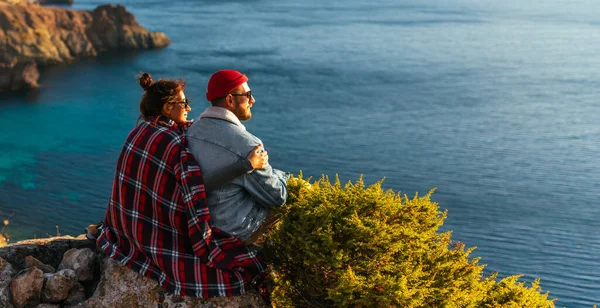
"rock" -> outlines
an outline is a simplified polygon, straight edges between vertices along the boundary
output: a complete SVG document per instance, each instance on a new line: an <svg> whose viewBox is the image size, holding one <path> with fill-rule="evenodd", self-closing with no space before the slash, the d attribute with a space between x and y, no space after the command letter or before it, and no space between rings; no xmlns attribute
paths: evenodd
<svg viewBox="0 0 600 308"><path fill-rule="evenodd" d="M5 2L3 3L13 4L22 5L26 5L31 3L30 0L0 0L0 3Z"/></svg>
<svg viewBox="0 0 600 308"><path fill-rule="evenodd" d="M61 305L57 305L45 303L41 303L37 305L33 308L59 308L60 306Z"/></svg>
<svg viewBox="0 0 600 308"><path fill-rule="evenodd" d="M161 307L168 308L233 308L237 307L252 308L257 308L268 307L261 298L258 293L253 292L251 293L247 293L241 296L228 298L224 297L209 299L208 300L189 297L184 297L172 295L167 295Z"/></svg>
<svg viewBox="0 0 600 308"><path fill-rule="evenodd" d="M5 260L0 257L0 308L11 308L14 306L10 303L12 302L10 291L10 286L12 277L16 274L16 270L12 266L12 265Z"/></svg>
<svg viewBox="0 0 600 308"><path fill-rule="evenodd" d="M44 284L43 289L41 294L41 298L42 302L49 303L59 303L64 300L67 299L72 290L78 285L77 277L74 271L70 269L64 269L56 273L44 274Z"/></svg>
<svg viewBox="0 0 600 308"><path fill-rule="evenodd" d="M10 280L6 280L4 281L0 281L0 308L13 308L11 295L10 290L11 281Z"/></svg>
<svg viewBox="0 0 600 308"><path fill-rule="evenodd" d="M164 33L156 32L151 32L139 25L134 16L121 5L102 5L91 11L77 11L65 8L51 7L45 7L37 5L12 5L0 1L0 90L13 90L36 87L38 75L36 64L42 66L69 62L77 58L95 56L100 52L112 50L159 48L167 46L171 42Z"/></svg>
<svg viewBox="0 0 600 308"><path fill-rule="evenodd" d="M132 49L137 49L160 48L169 45L170 41L164 33L156 32L152 33L140 26L137 22L134 15L126 11L125 7L121 5L115 6L111 4L99 6L92 12L92 22L87 34L94 38L92 41L97 50Z"/></svg>
<svg viewBox="0 0 600 308"><path fill-rule="evenodd" d="M5 90L10 90L12 91L22 89L31 89L39 87L37 82L39 75L36 62L30 61L26 63L18 63L14 65L4 64L0 63L0 91ZM0 245L0 247L7 246L5 245Z"/></svg>
<svg viewBox="0 0 600 308"><path fill-rule="evenodd" d="M20 243L13 244L0 248L0 256L9 262L14 266L16 266L20 269L26 268L25 259L28 256L33 256L44 264L48 264L54 267L59 264L65 251L69 249L69 245L68 241L62 240L56 240L43 245L29 244L18 244Z"/></svg>
<svg viewBox="0 0 600 308"><path fill-rule="evenodd" d="M37 68L37 64L33 61L29 61L24 63L18 63L13 67L12 74L11 90L28 89L32 89L39 87L37 81L39 77L39 72Z"/></svg>
<svg viewBox="0 0 600 308"><path fill-rule="evenodd" d="M72 269L75 273L79 281L84 281L91 280L94 275L95 259L95 255L93 251L89 248L79 249L73 248L64 253L63 259L58 267L58 270L67 269Z"/></svg>
<svg viewBox="0 0 600 308"><path fill-rule="evenodd" d="M85 305L91 307L145 307L147 306L156 307L160 300L162 290L157 282L142 276L134 271L109 258L103 259L103 272L98 285L93 296L85 302Z"/></svg>
<svg viewBox="0 0 600 308"><path fill-rule="evenodd" d="M41 301L59 303L61 307L180 307L267 307L257 293L251 291L239 297L206 299L178 296L166 294L156 281L145 277L113 260L104 256L101 252L95 253L89 246L94 243L85 239L84 235L77 238L69 237L52 238L23 241L0 248L0 255L8 257L0 259L0 308L12 308L33 307ZM57 265L60 273L46 274L36 267L31 267L22 271L13 279L17 269L22 268L34 261L27 253L42 263ZM90 280L81 283L77 282L79 275L84 276L97 275ZM59 307L48 303L41 303L38 307ZM65 256L57 262L55 254L61 252Z"/></svg>
<svg viewBox="0 0 600 308"><path fill-rule="evenodd" d="M53 273L55 272L55 268L49 265L44 264L33 256L27 256L25 259L25 267L27 268L32 267L36 267L40 269L45 273Z"/></svg>
<svg viewBox="0 0 600 308"><path fill-rule="evenodd" d="M39 303L44 280L43 273L40 269L33 267L23 271L15 278L11 281L11 290L14 307L21 308L25 306L32 306Z"/></svg>
<svg viewBox="0 0 600 308"><path fill-rule="evenodd" d="M32 256L39 260L43 263L51 266L55 268L59 265L63 258L64 253L69 249L74 248L91 248L95 250L95 243L86 239L84 235L76 237L68 236L48 238L27 240L22 241L8 245L4 247L0 248L0 257L11 263L17 269L22 269L26 268L25 260L27 256Z"/></svg>
<svg viewBox="0 0 600 308"><path fill-rule="evenodd" d="M101 308L104 307L146 307L176 307L181 308L190 307L209 307L213 308L222 307L267 307L257 293L253 292L249 292L239 297L207 299L169 295L165 295L163 290L156 281L145 277L134 271L109 258L103 259L103 272L99 283L94 295L85 302L84 306Z"/></svg>
<svg viewBox="0 0 600 308"><path fill-rule="evenodd" d="M0 257L0 281L8 281L12 279L12 278L16 273L16 271L11 264L4 259Z"/></svg>
<svg viewBox="0 0 600 308"><path fill-rule="evenodd" d="M86 296L84 286L78 283L76 285L71 291L69 295L65 301L64 300L63 304L71 306L76 305L80 303L82 303L87 299Z"/></svg>
<svg viewBox="0 0 600 308"><path fill-rule="evenodd" d="M63 236L52 237L44 238L39 238L22 240L10 245L32 245L30 244L37 245L46 245L56 241L65 242L69 243L69 246L73 246L77 244L73 244L73 242L83 242L90 243L86 238L85 234L81 234L75 237L69 235ZM95 246L95 243L91 242L91 246ZM76 247L69 247L74 248Z"/></svg>

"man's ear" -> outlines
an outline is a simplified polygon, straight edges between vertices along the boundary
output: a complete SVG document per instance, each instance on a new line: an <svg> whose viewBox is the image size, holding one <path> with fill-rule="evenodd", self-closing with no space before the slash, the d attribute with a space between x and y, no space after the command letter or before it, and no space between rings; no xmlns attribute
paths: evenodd
<svg viewBox="0 0 600 308"><path fill-rule="evenodd" d="M225 107L229 108L233 108L235 105L235 101L234 103L233 96L231 95L227 95L224 101Z"/></svg>

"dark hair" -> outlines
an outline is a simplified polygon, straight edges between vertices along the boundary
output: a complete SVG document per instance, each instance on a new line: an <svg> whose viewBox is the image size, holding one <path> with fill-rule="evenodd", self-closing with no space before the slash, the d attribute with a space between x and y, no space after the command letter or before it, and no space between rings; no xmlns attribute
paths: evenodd
<svg viewBox="0 0 600 308"><path fill-rule="evenodd" d="M217 98L211 101L211 105L214 106L218 107L222 107L222 106L225 101L225 98L228 96L222 96L224 97Z"/></svg>
<svg viewBox="0 0 600 308"><path fill-rule="evenodd" d="M156 83L149 74L144 72L138 75L138 82L145 92L142 96L140 104L140 110L141 114L140 119L149 120L154 117L161 115L163 106L166 103L175 101L179 99L179 93L185 89L185 80L181 79L177 80L159 79Z"/></svg>

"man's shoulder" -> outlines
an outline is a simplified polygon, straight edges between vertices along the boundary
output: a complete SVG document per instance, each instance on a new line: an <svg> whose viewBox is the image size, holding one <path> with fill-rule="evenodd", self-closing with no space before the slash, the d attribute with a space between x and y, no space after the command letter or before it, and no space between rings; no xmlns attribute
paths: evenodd
<svg viewBox="0 0 600 308"><path fill-rule="evenodd" d="M226 120L217 118L209 117L202 117L194 122L190 127L187 132L189 134L201 134L206 131L206 128L211 129L211 128L226 129L232 129L236 127L236 125Z"/></svg>
<svg viewBox="0 0 600 308"><path fill-rule="evenodd" d="M197 121L188 129L187 134L190 138L189 142L194 142L194 139L219 145L230 149L235 148L247 153L246 149L255 147L257 144L261 143L260 139L247 131L239 127L235 124L221 119L204 117Z"/></svg>

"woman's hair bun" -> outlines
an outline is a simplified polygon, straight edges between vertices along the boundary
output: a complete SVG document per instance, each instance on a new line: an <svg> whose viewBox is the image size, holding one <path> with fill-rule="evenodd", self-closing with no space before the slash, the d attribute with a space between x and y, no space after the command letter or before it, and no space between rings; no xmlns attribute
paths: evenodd
<svg viewBox="0 0 600 308"><path fill-rule="evenodd" d="M154 82L150 74L146 73L141 73L141 75L139 77L139 83L141 87L145 90L146 90L154 84Z"/></svg>

